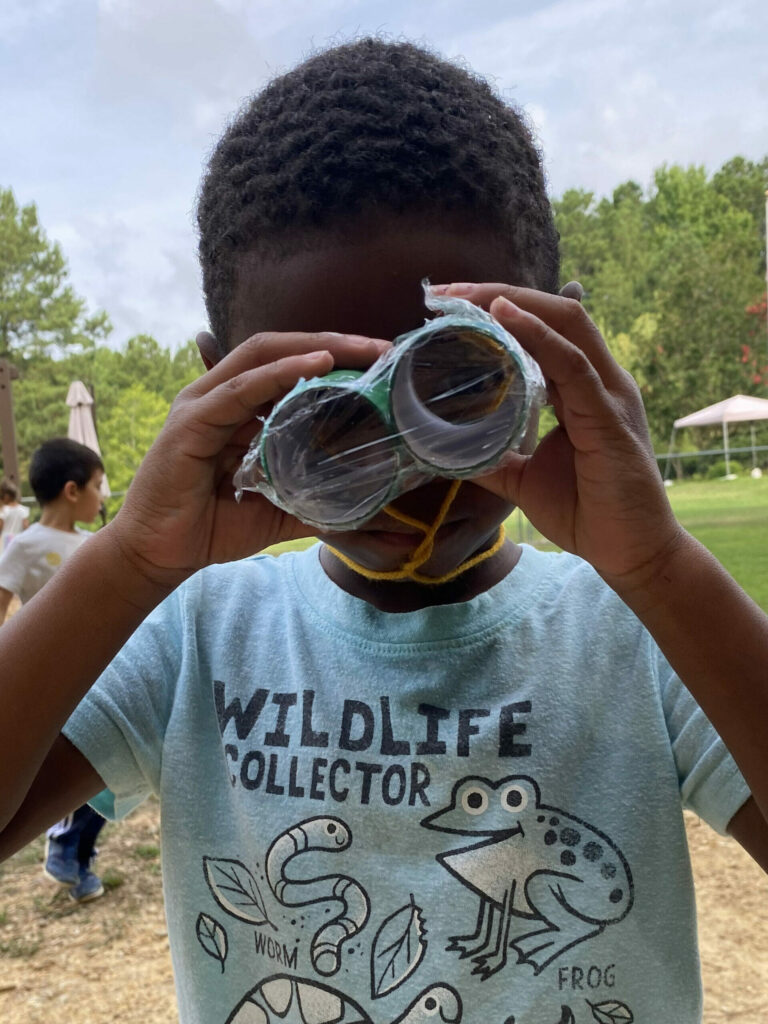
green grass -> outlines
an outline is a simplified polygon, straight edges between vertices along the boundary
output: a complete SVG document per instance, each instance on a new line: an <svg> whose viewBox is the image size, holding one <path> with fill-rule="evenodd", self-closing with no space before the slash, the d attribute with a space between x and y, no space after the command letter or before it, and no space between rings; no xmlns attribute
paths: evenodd
<svg viewBox="0 0 768 1024"><path fill-rule="evenodd" d="M107 868L101 875L101 879L105 890L110 891L114 890L123 885L125 881L125 877L120 871L113 868Z"/></svg>
<svg viewBox="0 0 768 1024"><path fill-rule="evenodd" d="M768 613L768 475L756 481L745 475L734 480L688 481L675 484L667 490L673 509L683 526L715 555L753 599ZM545 547L551 547L530 525L517 510L506 522L507 532L512 539ZM268 549L270 553L276 554L286 550L303 550L315 542L309 538L298 541L287 542Z"/></svg>
<svg viewBox="0 0 768 1024"><path fill-rule="evenodd" d="M132 852L135 857L145 860L151 860L160 857L160 847L154 844L139 844L134 847Z"/></svg>
<svg viewBox="0 0 768 1024"><path fill-rule="evenodd" d="M698 481L675 483L668 491L672 506L680 522L715 555L754 600L768 613L768 476L755 480L745 476L732 480Z"/></svg>

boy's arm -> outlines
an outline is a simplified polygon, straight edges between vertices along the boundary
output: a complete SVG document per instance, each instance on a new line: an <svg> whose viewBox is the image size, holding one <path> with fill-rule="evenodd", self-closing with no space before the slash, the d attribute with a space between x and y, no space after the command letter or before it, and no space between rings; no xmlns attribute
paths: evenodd
<svg viewBox="0 0 768 1024"><path fill-rule="evenodd" d="M96 678L154 605L162 599L169 590L149 580L122 556L112 523L72 555L33 600L27 603L0 631L0 656L4 667L1 691L3 714L0 718L0 749L3 753L2 790L0 794L0 828L4 828L17 812L69 715Z"/></svg>
<svg viewBox="0 0 768 1024"><path fill-rule="evenodd" d="M13 596L12 592L0 586L0 625L2 625L5 619L10 603Z"/></svg>
<svg viewBox="0 0 768 1024"><path fill-rule="evenodd" d="M60 820L105 788L104 782L79 750L60 734L44 761L24 801L14 817L0 835L0 862L25 846L55 821Z"/></svg>
<svg viewBox="0 0 768 1024"><path fill-rule="evenodd" d="M768 821L764 818L753 797L750 797L742 807L736 812L728 826L728 832L768 874Z"/></svg>
<svg viewBox="0 0 768 1024"><path fill-rule="evenodd" d="M749 836L749 853L768 864L768 745L765 740L768 717L768 619L704 547L686 533L674 517L655 461L639 390L632 377L615 362L599 331L576 300L496 283L442 287L490 310L541 365L559 424L529 456L515 455L502 469L477 481L518 505L536 527L553 542L587 560L645 624L669 662L718 731L746 779L764 823L757 829L747 827L754 817L751 810L733 824L736 837Z"/></svg>
<svg viewBox="0 0 768 1024"><path fill-rule="evenodd" d="M247 340L180 394L163 429L140 468L117 518L76 551L33 600L0 630L0 707L0 832L10 826L38 777L51 784L44 763L69 715L104 668L153 607L186 578L205 565L246 557L277 541L310 535L311 531L255 493L236 503L231 477L261 423L256 417L300 380L330 372L336 359L342 368L367 368L388 344L339 334L263 334Z"/></svg>
<svg viewBox="0 0 768 1024"><path fill-rule="evenodd" d="M718 562L699 542L681 529L678 540L661 557L633 577L607 581L646 626L673 669L689 689L731 752L748 784L763 818L768 818L768 746L765 739L768 720L768 618ZM764 863L768 863L768 845L763 845Z"/></svg>

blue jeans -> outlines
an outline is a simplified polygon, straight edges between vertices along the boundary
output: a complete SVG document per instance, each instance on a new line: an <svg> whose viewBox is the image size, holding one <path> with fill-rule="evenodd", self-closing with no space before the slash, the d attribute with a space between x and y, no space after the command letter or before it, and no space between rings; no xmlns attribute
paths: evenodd
<svg viewBox="0 0 768 1024"><path fill-rule="evenodd" d="M88 805L83 805L72 813L47 830L47 836L72 852L82 866L87 867L93 855L96 838L107 821Z"/></svg>

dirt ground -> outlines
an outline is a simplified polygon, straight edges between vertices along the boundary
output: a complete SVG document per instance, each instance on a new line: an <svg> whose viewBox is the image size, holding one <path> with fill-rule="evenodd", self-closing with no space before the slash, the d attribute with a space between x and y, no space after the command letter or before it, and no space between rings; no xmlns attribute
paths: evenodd
<svg viewBox="0 0 768 1024"><path fill-rule="evenodd" d="M102 834L101 873L108 891L102 899L79 907L42 875L43 839L39 839L2 866L0 877L0 1020L5 1024L50 1024L73 1019L82 1024L178 1024L161 894L157 803L150 802L119 827L109 825ZM768 878L734 842L723 839L693 817L686 817L699 896L699 925L705 988L704 1024L750 1023L768 1020ZM675 1024L661 1021L641 1024Z"/></svg>

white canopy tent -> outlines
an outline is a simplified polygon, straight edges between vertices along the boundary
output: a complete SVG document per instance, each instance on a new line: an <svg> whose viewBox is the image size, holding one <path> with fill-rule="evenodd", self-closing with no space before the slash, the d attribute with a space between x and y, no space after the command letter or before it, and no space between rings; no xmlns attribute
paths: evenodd
<svg viewBox="0 0 768 1024"><path fill-rule="evenodd" d="M674 427L670 449L670 454L673 446L675 431L688 427L721 426L723 435L723 443L726 465L726 474L730 476L728 427L728 423L753 422L760 420L768 420L768 400L740 394L704 408L674 421ZM753 425L752 430L752 438L753 456L755 446Z"/></svg>

